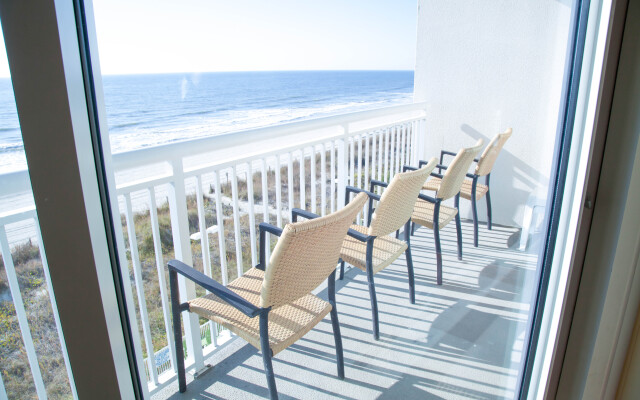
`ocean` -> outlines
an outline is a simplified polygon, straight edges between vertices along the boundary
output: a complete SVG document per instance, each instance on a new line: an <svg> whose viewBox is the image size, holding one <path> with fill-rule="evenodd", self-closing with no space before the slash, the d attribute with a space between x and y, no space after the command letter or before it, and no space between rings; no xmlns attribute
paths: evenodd
<svg viewBox="0 0 640 400"><path fill-rule="evenodd" d="M283 71L271 72L183 73L177 74L103 76L103 85L112 154L151 146L294 121L413 102L413 71ZM0 79L0 174L27 168L10 79Z"/></svg>

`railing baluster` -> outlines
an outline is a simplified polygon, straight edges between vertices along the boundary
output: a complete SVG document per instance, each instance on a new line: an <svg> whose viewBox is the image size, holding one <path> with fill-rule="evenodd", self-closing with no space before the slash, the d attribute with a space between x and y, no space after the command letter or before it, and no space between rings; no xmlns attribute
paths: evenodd
<svg viewBox="0 0 640 400"><path fill-rule="evenodd" d="M330 175L329 173L330 180L330 194L331 212L335 212L336 208L335 188L337 176L335 170L335 152L336 150L334 141L330 141Z"/></svg>
<svg viewBox="0 0 640 400"><path fill-rule="evenodd" d="M282 208L281 189L282 185L281 174L280 155L276 155L275 183L276 187L275 186L276 192L276 199L277 221L277 226L282 228Z"/></svg>
<svg viewBox="0 0 640 400"><path fill-rule="evenodd" d="M218 230L217 232L218 236L220 259L220 266L221 270L222 284L226 286L228 281L227 260L226 251L225 234L222 204L222 193L220 181L220 171L214 171L215 187L216 209L217 224Z"/></svg>
<svg viewBox="0 0 640 400"><path fill-rule="evenodd" d="M369 173L370 163L369 158L370 152L370 143L370 138L368 133L364 135L365 141L364 175L364 179L363 188L367 190L369 189ZM368 225L368 213L364 212L365 225Z"/></svg>
<svg viewBox="0 0 640 400"><path fill-rule="evenodd" d="M201 236L200 239L204 273L208 276L212 278L210 253L208 236L205 218L205 214L203 200L202 180L200 174L196 178L196 200L198 216L199 228Z"/></svg>
<svg viewBox="0 0 640 400"><path fill-rule="evenodd" d="M370 161L370 137L369 133L364 135L365 141L365 146L364 169L364 177L363 188L368 190L369 186L369 172L371 164Z"/></svg>
<svg viewBox="0 0 640 400"><path fill-rule="evenodd" d="M349 140L349 148L348 161L350 166L349 171L349 185L355 186L355 138L351 137L346 140Z"/></svg>
<svg viewBox="0 0 640 400"><path fill-rule="evenodd" d="M169 312L170 303L167 294L167 286L164 271L164 265L157 210L155 189L152 185L149 189L149 198L150 218L153 242L156 259L156 264L158 275L161 301L164 319L165 331L170 352L170 357L172 369L176 372L176 363L175 344L170 313Z"/></svg>
<svg viewBox="0 0 640 400"><path fill-rule="evenodd" d="M360 188L362 188L364 183L362 181L362 140L363 136L358 134L357 139L358 143L357 160L357 179L356 186Z"/></svg>
<svg viewBox="0 0 640 400"><path fill-rule="evenodd" d="M28 320L21 293L15 269L6 232L4 225L0 225L0 250L2 254L8 283L23 340L25 351L26 351L37 394L39 399L46 399L47 395L44 384L28 322Z"/></svg>
<svg viewBox="0 0 640 400"><path fill-rule="evenodd" d="M139 255L131 202L131 196L128 192L125 196L126 211L125 216L129 240L129 245L136 289L137 294L143 332L147 353L148 368L151 378L155 385L158 385L158 380L157 371L155 367L155 354L152 340L145 296L144 285L142 278L141 265Z"/></svg>
<svg viewBox="0 0 640 400"><path fill-rule="evenodd" d="M338 187L337 192L337 205L338 209L342 209L345 204L345 195L348 178L347 177L347 168L348 168L346 156L346 148L347 144L344 142L348 139L342 139L338 141L337 168L337 183ZM346 134L347 130L347 127L344 127Z"/></svg>
<svg viewBox="0 0 640 400"><path fill-rule="evenodd" d="M417 165L414 159L414 157L415 137L414 136L417 129L417 123L415 120L412 124L412 128L409 137L408 157L408 163L412 165Z"/></svg>
<svg viewBox="0 0 640 400"><path fill-rule="evenodd" d="M204 203L204 197L202 187L202 176L198 175L196 178L196 198L200 236L200 240L203 265L203 270L206 276L212 277L211 258L210 254L209 241L205 217ZM214 346L217 345L217 340L213 334L214 330L212 321L208 321L207 323L210 327L210 331L212 334L212 339ZM206 294L210 293L207 289Z"/></svg>
<svg viewBox="0 0 640 400"><path fill-rule="evenodd" d="M402 160L401 156L402 150L402 134L403 126L405 125L401 125L397 128L396 143L396 163L397 169L396 167L397 172L402 172Z"/></svg>
<svg viewBox="0 0 640 400"><path fill-rule="evenodd" d="M384 144L384 131L380 131L378 134L378 168L377 179L379 180L383 180L383 166L384 160L383 162ZM377 187L378 192L379 191L380 187Z"/></svg>
<svg viewBox="0 0 640 400"><path fill-rule="evenodd" d="M232 187L233 216L234 220L235 247L236 251L236 259L237 277L242 276L243 272L243 265L242 242L240 222L239 213L238 188L237 181L237 172L235 164L231 169L232 171L232 179L231 183Z"/></svg>
<svg viewBox="0 0 640 400"><path fill-rule="evenodd" d="M398 172L401 168L400 167L399 152L400 154L400 126L397 126L393 128L394 136L393 151L393 155L394 169L393 167L394 174Z"/></svg>
<svg viewBox="0 0 640 400"><path fill-rule="evenodd" d="M254 199L253 174L253 165L252 161L247 163L247 187L249 210L249 222L251 255L252 267L258 264L257 258L256 237L256 224L255 220Z"/></svg>
<svg viewBox="0 0 640 400"><path fill-rule="evenodd" d="M406 136L406 151L405 156L406 158L405 163L408 165L412 164L411 163L411 135L413 131L413 127L415 123L416 122L411 122L408 126Z"/></svg>
<svg viewBox="0 0 640 400"><path fill-rule="evenodd" d="M300 198L299 207L306 210L306 197L305 162L305 150L303 147L300 152L300 160L299 164L300 166L299 170L300 182Z"/></svg>
<svg viewBox="0 0 640 400"><path fill-rule="evenodd" d="M395 173L396 171L396 161L395 163L397 150L396 145L396 127L392 127L390 130L390 173L388 179L388 181L390 181Z"/></svg>
<svg viewBox="0 0 640 400"><path fill-rule="evenodd" d="M382 181L388 182L389 178L389 168L390 140L390 134L389 129L385 129L385 141L384 162L384 175Z"/></svg>
<svg viewBox="0 0 640 400"><path fill-rule="evenodd" d="M316 161L316 151L315 146L311 147L310 169L311 177L310 182L311 186L310 189L311 195L310 193L311 199L311 212L316 213L317 209L317 191L316 184L317 186Z"/></svg>
<svg viewBox="0 0 640 400"><path fill-rule="evenodd" d="M323 217L326 213L326 155L326 147L324 142L321 145L321 214Z"/></svg>
<svg viewBox="0 0 640 400"><path fill-rule="evenodd" d="M376 145L377 139L377 134L374 130L371 135L371 139L372 143L371 148L371 179L378 179L376 178L377 168L377 143ZM369 190L369 186L365 189Z"/></svg>
<svg viewBox="0 0 640 400"><path fill-rule="evenodd" d="M52 286L48 264L42 238L39 221L37 215L34 215L33 219L34 219L36 234L36 238L46 283L55 323L59 341L61 346L61 350L63 357L72 393L73 399L78 399L75 383L68 356L68 353L61 325L56 301ZM0 398L4 391L0 377Z"/></svg>
<svg viewBox="0 0 640 400"><path fill-rule="evenodd" d="M264 222L270 223L269 205L268 196L268 185L267 166L267 162L264 157L262 160L261 170L262 186L263 216ZM266 246L266 259L267 267L270 256L270 246ZM270 237L268 231L266 234L266 243L270 243Z"/></svg>
<svg viewBox="0 0 640 400"><path fill-rule="evenodd" d="M358 143L357 154L357 187L361 188L365 186L367 182L362 182L363 177L362 176L362 142L364 135L358 135L357 138ZM360 225L365 213L361 212L362 213L358 213L357 220L357 224Z"/></svg>
<svg viewBox="0 0 640 400"><path fill-rule="evenodd" d="M400 157L400 161L401 165L400 166L400 170L405 164L405 144L406 137L405 139L406 133L406 125L401 126L401 136Z"/></svg>
<svg viewBox="0 0 640 400"><path fill-rule="evenodd" d="M294 187L293 176L293 156L292 152L288 152L287 171L287 184L288 204L288 208L289 222L293 221L292 220L292 210L294 207L294 190L293 185Z"/></svg>

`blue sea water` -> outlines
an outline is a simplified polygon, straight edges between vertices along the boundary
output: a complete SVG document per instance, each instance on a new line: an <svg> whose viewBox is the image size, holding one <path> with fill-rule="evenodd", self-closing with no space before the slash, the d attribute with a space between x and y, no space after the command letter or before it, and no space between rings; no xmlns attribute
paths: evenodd
<svg viewBox="0 0 640 400"><path fill-rule="evenodd" d="M283 72L245 72L112 76L103 76L104 94L112 153L115 153L177 141L293 121L412 102L413 71L305 71ZM10 80L0 78L0 173L26 168L18 120Z"/></svg>

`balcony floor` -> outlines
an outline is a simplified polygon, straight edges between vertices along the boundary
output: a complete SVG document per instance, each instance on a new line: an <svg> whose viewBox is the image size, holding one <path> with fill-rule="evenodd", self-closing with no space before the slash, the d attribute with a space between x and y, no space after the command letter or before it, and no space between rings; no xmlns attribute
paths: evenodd
<svg viewBox="0 0 640 400"><path fill-rule="evenodd" d="M442 230L444 283L440 287L435 284L435 257L432 231L421 227L411 239L416 281L416 305L408 302L408 284L404 256L375 276L379 308L381 336L379 342L372 339L370 303L365 274L356 268L348 269L344 281L337 281L338 312L343 339L346 380L340 381L336 375L335 356L331 324L328 317L297 343L275 356L273 364L280 398L407 399L484 399L513 398L518 379L531 296L535 279L536 255L517 251L520 229L495 225L492 232L480 225L480 247L472 247L472 224L467 220L463 225L464 261L457 261L454 223ZM174 399L263 398L268 397L260 352L238 338L207 361L213 368L195 380L187 373L187 393L178 394L176 381L152 397ZM326 291L322 290L319 295L326 298Z"/></svg>

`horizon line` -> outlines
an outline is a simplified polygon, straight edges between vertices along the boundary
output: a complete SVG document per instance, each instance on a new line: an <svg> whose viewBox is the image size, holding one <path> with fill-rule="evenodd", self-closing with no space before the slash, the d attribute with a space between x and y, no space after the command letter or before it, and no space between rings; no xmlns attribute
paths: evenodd
<svg viewBox="0 0 640 400"><path fill-rule="evenodd" d="M293 69L289 70L283 69L285 70L235 70L213 71L189 71L167 72L135 72L113 73L102 73L101 76L121 76L144 75L167 75L190 74L200 74L223 73L252 73L275 72L416 72L412 69ZM9 74L8 76L0 76L0 79L12 78Z"/></svg>

